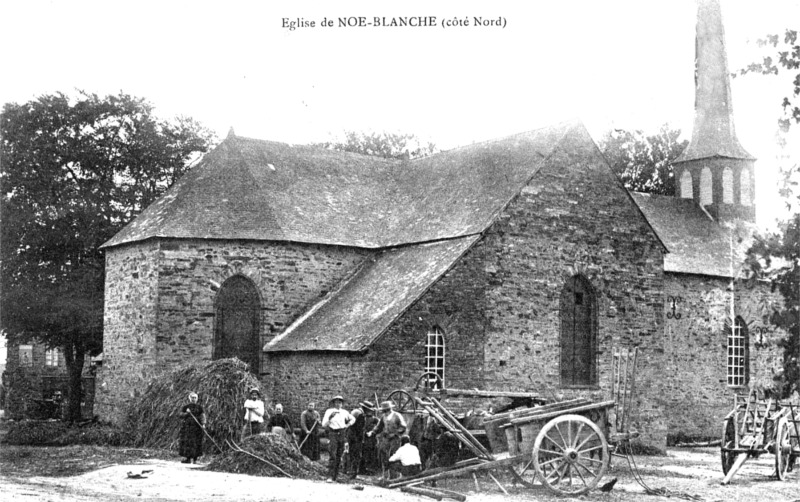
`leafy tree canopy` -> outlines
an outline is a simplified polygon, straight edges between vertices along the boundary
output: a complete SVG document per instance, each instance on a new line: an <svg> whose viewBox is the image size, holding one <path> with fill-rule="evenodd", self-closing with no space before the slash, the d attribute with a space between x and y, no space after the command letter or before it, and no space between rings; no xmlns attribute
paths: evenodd
<svg viewBox="0 0 800 502"><path fill-rule="evenodd" d="M79 379L85 353L100 351L102 336L104 257L99 248L188 169L192 160L208 150L214 140L212 133L190 118L157 119L149 102L122 93L104 97L82 92L73 98L63 94L45 95L24 104L8 103L0 113L0 153L2 160L0 171L0 239L0 249L2 289L0 293L0 322L10 341L20 343L36 338L50 347L61 347L72 376Z"/></svg>
<svg viewBox="0 0 800 502"><path fill-rule="evenodd" d="M641 130L629 131L618 129L607 132L600 142L600 148L614 171L623 182L624 186L630 190L655 194L674 195L676 188L672 164L688 145L688 140L680 140L681 131L664 124L656 134L647 135Z"/></svg>
<svg viewBox="0 0 800 502"><path fill-rule="evenodd" d="M783 112L778 121L781 131L787 132L792 124L800 124L800 47L797 30L786 29L784 34L771 34L757 41L758 46L768 49L761 62L755 62L738 72L742 75L753 73L769 75L789 74L791 84L782 100L781 105Z"/></svg>
<svg viewBox="0 0 800 502"><path fill-rule="evenodd" d="M317 146L334 150L350 152L395 159L412 159L425 157L437 152L437 148L432 142L424 142L412 134L380 132L362 133L364 132L345 131L343 139L338 139L316 144Z"/></svg>
<svg viewBox="0 0 800 502"><path fill-rule="evenodd" d="M784 349L783 360L783 371L776 380L782 395L787 396L796 391L800 391L800 211L800 165L797 158L791 158L791 154L782 158L780 194L793 215L781 224L777 232L759 236L748 253L748 262L755 278L768 280L784 299L783 307L773 313L770 320L772 324L786 331L789 335L780 342ZM766 51L762 61L754 63L738 72L742 75L750 73L788 76L789 87L780 104L781 111L778 120L778 140L788 153L788 140L800 122L800 47L797 30L786 29L784 33L768 35L756 43Z"/></svg>

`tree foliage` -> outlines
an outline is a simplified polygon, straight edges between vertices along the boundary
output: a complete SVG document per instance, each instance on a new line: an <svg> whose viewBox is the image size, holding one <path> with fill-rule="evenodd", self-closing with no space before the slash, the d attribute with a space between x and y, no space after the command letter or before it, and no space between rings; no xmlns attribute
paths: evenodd
<svg viewBox="0 0 800 502"><path fill-rule="evenodd" d="M783 348L783 372L776 378L779 390L785 397L800 389L800 184L800 163L789 154L782 159L789 162L780 165L781 177L780 195L793 214L780 224L778 231L758 236L755 243L748 252L748 262L755 278L769 281L780 293L783 299L783 306L771 314L770 323L786 331L788 335L779 343ZM788 138L795 132L800 120L800 45L798 41L798 31L787 29L785 33L769 35L757 42L765 51L762 61L754 63L738 72L742 75L750 73L788 76L789 85L786 94L780 103L780 112L778 120L778 141L788 151Z"/></svg>
<svg viewBox="0 0 800 502"><path fill-rule="evenodd" d="M70 417L80 417L80 378L85 355L101 351L105 262L100 247L189 168L190 162L212 145L213 134L190 118L182 117L167 121L154 116L152 106L144 100L124 94L102 97L81 92L75 99L61 93L46 95L24 104L8 103L0 113L0 153L2 157L0 211L0 247L2 290L0 294L0 322L10 341L20 343L39 340L49 347L63 350L70 376Z"/></svg>
<svg viewBox="0 0 800 502"><path fill-rule="evenodd" d="M316 144L317 146L334 150L350 152L395 159L412 159L424 157L435 153L437 150L434 144L430 142L425 143L412 134L380 132L373 132L369 133L350 131L345 131L343 139L338 139Z"/></svg>
<svg viewBox="0 0 800 502"><path fill-rule="evenodd" d="M670 128L668 124L663 124L656 134L647 135L641 130L629 131L618 129L607 132L600 142L600 147L612 169L620 178L626 188L634 191L665 195L674 195L676 188L673 169L673 162L681 154L688 144L687 140L679 140L682 131Z"/></svg>
<svg viewBox="0 0 800 502"><path fill-rule="evenodd" d="M780 104L783 112L778 121L780 131L787 132L792 124L800 124L800 47L797 30L786 29L784 34L771 34L757 41L758 47L767 48L769 53L763 56L762 62L755 62L740 70L741 75L752 73L768 75L776 75L788 73L791 80L791 86L787 91Z"/></svg>

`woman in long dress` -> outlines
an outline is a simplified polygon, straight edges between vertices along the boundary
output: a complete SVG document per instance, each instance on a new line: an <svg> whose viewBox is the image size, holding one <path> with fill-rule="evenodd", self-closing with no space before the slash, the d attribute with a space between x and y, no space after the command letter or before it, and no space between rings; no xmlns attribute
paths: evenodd
<svg viewBox="0 0 800 502"><path fill-rule="evenodd" d="M202 406L197 403L198 397L197 393L191 392L188 397L189 403L182 405L179 415L182 421L180 430L179 443L179 452L180 456L185 457L182 463L195 463L196 459L203 455L203 439L206 420L205 414Z"/></svg>

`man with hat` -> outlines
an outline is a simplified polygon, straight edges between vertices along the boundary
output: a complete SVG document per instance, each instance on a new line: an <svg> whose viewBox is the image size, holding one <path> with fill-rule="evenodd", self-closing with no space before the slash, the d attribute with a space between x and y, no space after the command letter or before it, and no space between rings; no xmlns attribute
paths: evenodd
<svg viewBox="0 0 800 502"><path fill-rule="evenodd" d="M341 460L347 441L347 428L355 422L355 418L346 410L342 409L344 400L342 396L338 395L331 399L332 407L326 410L321 426L328 429L329 449L329 475L328 482L333 482L337 480Z"/></svg>
<svg viewBox="0 0 800 502"><path fill-rule="evenodd" d="M377 425L379 420L376 416L376 405L370 401L365 400L359 404L364 413L365 419L364 430L365 430L360 471L361 473L372 474L380 470L380 467L377 450L377 439L373 436L371 437L365 433L374 429Z"/></svg>
<svg viewBox="0 0 800 502"><path fill-rule="evenodd" d="M378 439L378 448L381 465L385 474L385 469L388 464L388 459L398 450L401 445L401 436L407 431L407 425L402 415L394 410L394 403L390 401L385 401L381 403L380 410L382 416L376 427L371 431L367 433L368 436L377 435Z"/></svg>
<svg viewBox="0 0 800 502"><path fill-rule="evenodd" d="M245 413L244 420L245 422L242 436L256 434L260 434L264 420L265 409L259 389L254 387L249 391L249 398L244 402Z"/></svg>
<svg viewBox="0 0 800 502"><path fill-rule="evenodd" d="M355 422L348 429L348 444L349 452L347 470L349 472L351 479L355 479L360 472L362 461L363 448L365 439L366 428L366 408L370 408L369 403L361 401L359 406L351 411L351 415L355 418Z"/></svg>

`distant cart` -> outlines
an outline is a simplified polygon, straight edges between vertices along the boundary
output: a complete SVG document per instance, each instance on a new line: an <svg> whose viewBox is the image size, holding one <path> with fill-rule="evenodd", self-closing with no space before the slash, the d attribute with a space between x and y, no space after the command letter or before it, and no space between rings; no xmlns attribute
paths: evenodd
<svg viewBox="0 0 800 502"><path fill-rule="evenodd" d="M418 395L398 390L391 394L406 411L423 409L475 454L476 458L445 469L439 469L393 483L388 486L393 487L484 471L505 491L490 471L497 469L507 469L516 481L526 486L533 486L536 482L561 495L580 495L596 487L609 467L611 455L610 445L614 447L627 442L637 435L628 428L635 389L635 369L637 348L612 351L613 375L612 400L593 402L587 399L578 399L542 405L540 399L532 406L495 415L483 424L491 448L487 450L435 397ZM453 393L481 397L519 397L519 393L457 390ZM449 395L453 390L445 389L443 393Z"/></svg>
<svg viewBox="0 0 800 502"><path fill-rule="evenodd" d="M778 479L784 480L800 453L800 409L796 404L779 402L778 400L762 398L756 390L751 390L746 400L736 398L733 410L723 419L723 431L721 445L722 470L725 476L721 484L728 484L747 459L756 458L765 453L774 454L775 472Z"/></svg>

